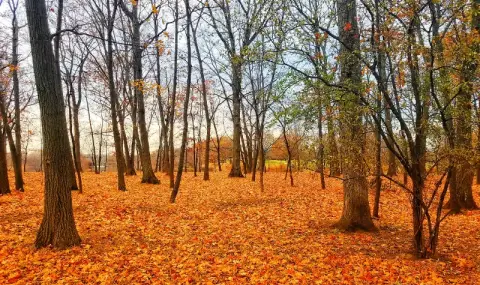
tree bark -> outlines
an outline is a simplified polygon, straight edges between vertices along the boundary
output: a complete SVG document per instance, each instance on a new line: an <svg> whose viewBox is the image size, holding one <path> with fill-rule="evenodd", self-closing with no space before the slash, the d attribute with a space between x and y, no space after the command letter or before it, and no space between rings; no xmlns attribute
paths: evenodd
<svg viewBox="0 0 480 285"><path fill-rule="evenodd" d="M187 52L187 74L186 91L184 104L183 117L183 125L182 140L180 152L178 169L175 181L174 187L171 194L170 201L171 203L175 203L176 198L178 194L179 189L183 170L185 156L186 152L185 153L186 148L188 129L188 112L190 96L191 88L192 67L191 56L192 58L191 47L191 38L190 33L191 17L191 13L189 4L189 0L184 0L185 4L187 17L186 30ZM176 2L178 5L178 0Z"/></svg>
<svg viewBox="0 0 480 285"><path fill-rule="evenodd" d="M175 154L174 149L174 126L175 112L176 98L178 74L178 43L179 29L178 25L179 19L179 8L178 1L180 0L175 0L175 27L174 60L173 88L172 94L170 110L170 119L169 123L170 127L169 140L169 161L170 163L169 168L169 172L170 188L174 188L175 185L174 174Z"/></svg>
<svg viewBox="0 0 480 285"><path fill-rule="evenodd" d="M117 106L118 100L118 96L115 87L113 64L113 34L114 22L117 9L117 0L114 0L113 5L113 11L111 11L109 0L107 4L108 13L107 34L107 68L109 92L110 111L114 141L115 153L117 168L117 189L121 191L126 191L125 176L125 163L120 132L118 126Z"/></svg>
<svg viewBox="0 0 480 285"><path fill-rule="evenodd" d="M337 141L336 142L335 128L333 118L333 107L330 102L326 105L327 123L327 140L329 152L329 156L330 176L337 176L341 175Z"/></svg>
<svg viewBox="0 0 480 285"><path fill-rule="evenodd" d="M56 67L51 63L56 61L50 42L51 36L48 29L47 13L44 0L26 0L26 11L29 29L32 58L41 117L43 144L44 179L45 183L44 214L35 242L35 247L39 248L51 245L55 248L61 249L80 244L81 240L77 231L73 214L72 200L70 188L72 184L71 176L64 174L65 170L71 168L70 160L64 158L71 157L62 91L57 81L57 74Z"/></svg>
<svg viewBox="0 0 480 285"><path fill-rule="evenodd" d="M133 62L133 72L135 88L134 89L135 97L137 101L137 119L139 135L139 146L142 169L142 183L156 184L160 183L153 170L151 160L149 142L145 116L144 89L144 84L142 66L142 57L143 49L140 40L140 28L142 24L138 18L138 6L140 6L140 0L138 0L131 11L128 10L122 0L120 3L122 8L127 16L131 19L133 28L132 38Z"/></svg>
<svg viewBox="0 0 480 285"><path fill-rule="evenodd" d="M15 188L20 191L24 192L24 185L22 167L21 124L20 115L21 117L20 103L20 96L18 72L18 49L19 35L18 37L19 29L17 15L18 1L12 1L11 9L13 17L12 22L12 59L11 63L13 67L12 74L12 79L13 85L15 125L14 127L15 135L14 149L10 148L12 156L12 161L14 161L15 183ZM4 128L9 128L9 126L5 124Z"/></svg>
<svg viewBox="0 0 480 285"><path fill-rule="evenodd" d="M336 226L341 229L352 231L359 229L367 231L373 231L377 230L371 218L370 208L368 198L368 186L366 176L365 163L363 159L365 152L365 140L362 119L363 114L361 105L359 95L351 92L345 92L340 107L340 119L342 120L341 135L341 149L343 156L343 173L344 203L342 215ZM360 51L359 31L357 21L356 0L337 0L337 13L339 28L340 39L342 43L339 56L340 60L340 81L353 90L360 90L361 80L361 69L360 60L353 54Z"/></svg>
<svg viewBox="0 0 480 285"><path fill-rule="evenodd" d="M11 193L10 188L8 175L7 158L6 147L5 134L2 122L0 122L0 195L3 195Z"/></svg>
<svg viewBox="0 0 480 285"><path fill-rule="evenodd" d="M241 170L241 140L241 122L240 118L241 106L241 78L242 66L241 61L243 60L239 55L235 55L231 58L232 78L232 96L233 108L232 113L233 129L232 152L232 163L230 172L228 177L244 177Z"/></svg>

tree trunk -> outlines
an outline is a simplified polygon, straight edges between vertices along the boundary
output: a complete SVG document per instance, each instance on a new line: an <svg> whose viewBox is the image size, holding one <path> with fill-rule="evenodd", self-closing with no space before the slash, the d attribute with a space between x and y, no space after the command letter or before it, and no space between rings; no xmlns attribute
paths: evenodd
<svg viewBox="0 0 480 285"><path fill-rule="evenodd" d="M116 1L114 1L113 12L110 12L110 5L108 8L109 11L107 27L107 70L109 91L110 113L112 122L112 126L114 142L117 173L117 189L121 191L126 191L125 176L125 164L120 133L118 126L117 106L118 100L117 92L115 86L115 82L113 66L114 65L113 50L113 30L115 17L117 9Z"/></svg>
<svg viewBox="0 0 480 285"><path fill-rule="evenodd" d="M175 184L174 175L175 153L174 152L174 138L173 140L175 111L176 99L177 85L178 75L178 43L179 29L178 25L179 19L179 9L178 0L175 0L175 25L174 60L173 88L170 110L170 122L169 120L170 127L169 142L169 146L170 160L169 158L170 165L169 172L170 188L174 188Z"/></svg>
<svg viewBox="0 0 480 285"><path fill-rule="evenodd" d="M362 123L362 110L359 95L351 92L345 92L340 107L340 118L343 124L341 130L341 149L343 156L343 173L344 203L342 216L336 226L342 229L352 231L359 229L369 231L373 231L377 230L371 218L370 208L368 198L368 186L366 176L365 163L363 159L365 152L365 142L364 131ZM340 40L343 43L340 48L340 68L341 70L340 81L354 90L359 90L361 83L361 67L359 59L354 54L360 50L359 32L357 20L356 3L354 0L338 0L337 3ZM347 25L351 27L346 30Z"/></svg>
<svg viewBox="0 0 480 285"><path fill-rule="evenodd" d="M81 100L81 79L83 71L83 66L79 69L79 73L78 77L79 79L78 86L78 100L76 100L75 95L72 91L72 93L73 125L73 131L74 135L73 137L74 141L72 143L75 149L75 158L74 160L77 171L83 172L81 161L80 137L79 116L79 112ZM73 92L73 85L72 90Z"/></svg>
<svg viewBox="0 0 480 285"><path fill-rule="evenodd" d="M196 34L196 27L194 30L193 23L191 26L194 46L196 51L199 68L201 83L202 81L202 90L201 88L203 102L203 106L205 114L206 122L206 134L205 143L204 166L204 171L203 180L207 182L210 178L209 168L210 154L211 125L211 120L208 105L207 91L206 80L204 72L203 63L201 56Z"/></svg>
<svg viewBox="0 0 480 285"><path fill-rule="evenodd" d="M170 201L171 203L175 203L176 198L178 194L179 189L182 175L184 160L186 152L186 147L188 131L188 112L190 96L191 88L192 66L191 57L192 59L191 46L190 28L191 22L191 13L189 4L189 0L184 0L185 3L187 20L186 27L187 54L187 74L186 91L184 104L183 117L183 127L182 140L180 152L178 169L177 173L174 187L171 194ZM193 138L195 135L193 132Z"/></svg>
<svg viewBox="0 0 480 285"><path fill-rule="evenodd" d="M98 166L96 154L96 149L94 136L92 123L90 110L89 105L88 98L86 95L86 102L88 118L89 122L90 132L92 143L92 162L94 166L94 171L97 175L98 173Z"/></svg>
<svg viewBox="0 0 480 285"><path fill-rule="evenodd" d="M26 11L29 29L32 58L41 117L44 154L43 153L45 190L44 203L44 215L35 242L35 247L39 248L51 245L55 248L61 249L80 244L81 240L77 231L73 214L72 200L70 188L72 184L71 177L64 174L65 170L71 168L70 160L64 158L71 157L65 113L62 91L56 80L57 75L54 64L55 59L50 40L51 36L48 29L47 14L44 0L26 0Z"/></svg>
<svg viewBox="0 0 480 285"><path fill-rule="evenodd" d="M220 136L219 138L217 127L215 121L216 120L212 120L216 137L216 143L217 159L218 171L220 172L222 171L221 162L221 144L220 146L221 141Z"/></svg>
<svg viewBox="0 0 480 285"><path fill-rule="evenodd" d="M322 189L326 188L325 182L324 165L324 150L323 137L322 122L323 118L321 100L319 100L318 113L318 139L319 141L318 148L317 166L317 170L320 174L321 185ZM316 94L319 96L320 98L320 94Z"/></svg>
<svg viewBox="0 0 480 285"><path fill-rule="evenodd" d="M142 51L140 41L140 26L137 21L134 21L133 45L134 56L133 54L134 62L134 81L142 85L136 87L135 91L138 102L138 124L141 146L140 151L141 151L140 155L142 167L142 183L156 184L160 183L153 171L151 160L149 144L145 118L145 110L144 97L142 88L143 86L142 63Z"/></svg>
<svg viewBox="0 0 480 285"><path fill-rule="evenodd" d="M233 130L232 153L232 163L230 172L228 177L244 177L241 170L241 122L240 118L241 106L241 80L242 66L241 61L243 60L240 56L236 55L231 58L232 78L232 93L233 108L232 112Z"/></svg>
<svg viewBox="0 0 480 285"><path fill-rule="evenodd" d="M60 58L60 45L62 24L63 12L63 0L59 0L58 3L57 13L56 32L57 33L54 38L54 58L53 62L55 67L55 80L56 88L62 89L61 76L59 60ZM67 174L71 180L71 190L78 190L78 187L75 174L75 168L72 152L65 158L68 160L69 166L66 170ZM68 139L68 129L65 134ZM63 96L62 101L63 103Z"/></svg>
<svg viewBox="0 0 480 285"><path fill-rule="evenodd" d="M3 195L11 193L10 188L8 175L7 158L6 147L5 134L2 122L0 122L0 196Z"/></svg>
<svg viewBox="0 0 480 285"><path fill-rule="evenodd" d="M22 159L21 132L21 122L20 118L21 114L20 105L20 92L19 88L18 67L19 64L18 59L18 42L19 40L18 35L19 29L17 17L17 12L18 2L12 1L13 14L12 25L12 59L11 63L13 67L12 73L14 104L15 124L14 128L15 134L15 147L13 151L11 147L10 148L12 156L12 161L14 161L15 183L15 189L24 192L24 186L23 175L21 167L22 163ZM9 126L5 124L4 128L9 128Z"/></svg>
<svg viewBox="0 0 480 285"><path fill-rule="evenodd" d="M78 186L79 193L83 193L83 186L80 167L79 169L78 165L80 164L79 162L79 157L77 157L77 152L75 140L75 137L73 129L73 123L72 106L71 101L72 99L74 105L75 103L74 102L73 89L71 89L71 91L70 95L67 95L68 108L69 112L68 117L69 115L69 123L70 139L72 142L73 152L73 156L74 162L76 167L75 168L78 181Z"/></svg>
<svg viewBox="0 0 480 285"><path fill-rule="evenodd" d="M328 133L327 136L327 140L330 156L329 154L330 176L339 176L341 172L340 167L338 149L336 140L334 123L333 118L333 106L329 102L326 107L327 119L327 129Z"/></svg>
<svg viewBox="0 0 480 285"><path fill-rule="evenodd" d="M11 158L14 171L15 175L15 189L22 192L24 191L23 187L23 183L22 162L18 160L17 153L22 150L16 148L11 126L9 126L7 110L6 109L4 96L0 95L0 114L2 118L3 124L3 128L6 135L10 150Z"/></svg>

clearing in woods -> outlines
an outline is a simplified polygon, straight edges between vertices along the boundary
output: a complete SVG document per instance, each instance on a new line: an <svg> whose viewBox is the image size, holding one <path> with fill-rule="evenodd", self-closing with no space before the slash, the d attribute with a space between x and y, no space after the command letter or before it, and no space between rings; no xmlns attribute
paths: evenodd
<svg viewBox="0 0 480 285"><path fill-rule="evenodd" d="M449 217L441 228L438 259L416 260L411 253L411 211L408 194L386 183L386 189L382 193L380 214L381 218L375 221L380 233L343 233L330 227L341 216L343 195L340 181L327 178L327 190L321 190L318 175L306 173L295 174L296 187L290 187L281 173L267 173L265 177L266 191L260 194L259 185L247 179L227 179L227 172L212 173L210 182L203 182L201 176L194 178L192 173L185 173L177 203L172 205L168 202L170 193L166 176L159 175L162 179L162 185L141 184L138 177L127 177L128 193L115 190L116 176L112 173L84 173L84 194L73 193L74 212L78 230L82 238L82 246L62 251L48 249L34 250L33 243L43 212L43 177L41 173L25 173L26 187L25 192L0 197L0 283L37 284L162 284L166 283L239 284L245 283L264 284L284 283L363 284L375 283L392 284L478 284L480 267L480 210ZM475 199L480 200L478 186L474 186Z"/></svg>

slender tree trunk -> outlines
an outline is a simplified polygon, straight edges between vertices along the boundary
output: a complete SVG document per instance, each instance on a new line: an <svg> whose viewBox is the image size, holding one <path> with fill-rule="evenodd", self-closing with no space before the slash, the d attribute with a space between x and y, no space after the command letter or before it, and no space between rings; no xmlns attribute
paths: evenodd
<svg viewBox="0 0 480 285"><path fill-rule="evenodd" d="M327 140L329 151L329 156L330 176L339 176L341 172L340 167L338 149L336 140L334 123L333 118L333 108L330 102L326 105L327 121Z"/></svg>
<svg viewBox="0 0 480 285"><path fill-rule="evenodd" d="M206 122L206 134L205 143L204 166L204 171L203 180L207 182L210 178L209 172L210 150L211 128L211 120L208 105L207 91L206 80L204 72L203 63L201 56L196 33L197 29L193 27L193 23L191 26L194 46L198 61L201 83L202 81L202 90L201 88L203 102L203 106L205 114Z"/></svg>
<svg viewBox="0 0 480 285"><path fill-rule="evenodd" d="M103 116L102 119L100 134L99 143L98 161L98 169L96 170L96 174L100 174L101 172L102 155L103 139Z"/></svg>
<svg viewBox="0 0 480 285"><path fill-rule="evenodd" d="M184 0L185 4L187 17L186 30L187 52L187 74L186 91L184 103L183 118L183 127L182 140L179 158L179 162L178 169L175 182L174 187L171 194L170 201L171 203L175 203L176 198L178 194L179 189L182 175L184 160L186 152L186 148L188 131L188 113L190 96L191 88L192 66L191 38L190 33L191 17L191 13L189 4L189 0ZM195 135L193 132L193 138Z"/></svg>
<svg viewBox="0 0 480 285"><path fill-rule="evenodd" d="M143 46L140 37L140 28L143 23L138 18L138 7L141 6L138 0L130 12L122 1L119 3L126 15L131 19L132 25L132 50L133 64L132 62L134 81L134 94L137 105L137 120L139 136L137 143L139 147L140 158L142 167L142 183L156 184L160 183L154 172L152 167L150 149L148 137L148 132L146 124L145 114L144 91L144 83L142 65L142 60Z"/></svg>
<svg viewBox="0 0 480 285"><path fill-rule="evenodd" d="M73 213L72 200L70 188L72 184L71 177L64 174L65 169L71 169L71 162L66 158L71 157L65 113L62 91L57 81L57 72L51 62L55 62L55 58L50 41L51 36L48 29L47 14L44 0L26 0L26 11L29 29L32 56L38 99L40 108L44 149L44 163L45 167L44 178L45 183L44 214L35 242L35 247L39 248L51 245L55 248L61 249L80 244L81 240L76 229Z"/></svg>
<svg viewBox="0 0 480 285"><path fill-rule="evenodd" d="M2 118L3 124L3 128L6 134L7 140L9 145L12 163L15 175L15 189L22 192L24 191L23 186L23 176L21 166L22 168L22 163L17 160L18 158L17 153L22 150L16 148L11 126L9 126L7 110L6 109L4 96L0 94L0 113Z"/></svg>
<svg viewBox="0 0 480 285"><path fill-rule="evenodd" d="M112 125L117 171L117 189L121 191L126 191L125 176L125 164L120 133L118 126L118 114L117 110L118 96L115 86L115 82L113 66L114 62L113 53L113 30L115 17L118 6L116 0L113 1L113 12L110 11L110 3L107 3L108 14L107 35L107 71L108 75L109 97ZM108 153L107 152L106 158L107 160Z"/></svg>
<svg viewBox="0 0 480 285"><path fill-rule="evenodd" d="M77 177L79 189L79 193L83 193L83 186L81 174L81 169L78 167L79 163L79 157L77 157L77 152L75 140L75 137L73 129L73 123L72 106L71 102L72 100L74 105L75 104L74 102L73 89L71 89L71 94L67 95L68 108L69 112L69 123L70 139L72 142L73 158L76 166L75 170L76 170Z"/></svg>
<svg viewBox="0 0 480 285"><path fill-rule="evenodd" d="M86 97L86 102L88 118L89 122L90 132L92 143L92 152L93 150L92 158L92 162L94 165L94 170L97 175L98 173L97 162L95 145L95 141L94 136L92 123L90 110L89 106L88 97Z"/></svg>
<svg viewBox="0 0 480 285"><path fill-rule="evenodd" d="M170 182L170 188L174 188L175 184L174 175L174 165L175 159L173 135L174 131L174 119L175 115L176 95L177 90L178 70L178 42L179 30L178 26L179 18L179 12L178 1L180 0L175 0L175 27L174 60L174 66L173 85L173 89L171 101L170 112L170 132L169 136L170 168L169 174Z"/></svg>
<svg viewBox="0 0 480 285"><path fill-rule="evenodd" d="M318 138L319 142L318 147L319 147L318 152L317 170L320 174L321 185L322 189L326 188L325 180L324 167L324 151L323 136L322 123L323 117L322 110L322 106L319 99L318 114ZM320 98L320 94L316 94L319 96Z"/></svg>
<svg viewBox="0 0 480 285"><path fill-rule="evenodd" d="M260 171L259 176L260 174L260 184L261 192L264 192L264 182L265 162L265 152L263 144L263 128L262 128L260 137L259 138L259 155Z"/></svg>
<svg viewBox="0 0 480 285"><path fill-rule="evenodd" d="M216 120L212 120L214 128L216 139L216 143L217 159L218 171L220 172L222 171L221 162L221 144L220 146L221 141L220 136L219 138L217 127L215 121Z"/></svg>
<svg viewBox="0 0 480 285"><path fill-rule="evenodd" d="M383 95L390 96L382 93L387 91L386 59L384 51L380 46L382 39L383 41L381 30L382 16L380 11L379 0L375 0L375 22L372 26L375 32L374 36L378 37L378 42L372 41L375 45L379 74L380 75L379 82L380 87L378 88L377 109L377 118L381 118L382 114L382 99ZM376 178L375 189L375 200L373 212L373 217L379 218L380 197L382 184L382 174L383 174L381 157L382 147L381 135L382 129L381 122L379 119L376 125L376 142L375 165ZM388 175L392 177L392 176L396 175L396 163L393 151L389 151L389 164ZM387 132L393 134L391 123L390 111L388 107L385 110L386 125L388 129ZM394 141L389 141L392 146ZM388 103L384 104L388 106Z"/></svg>
<svg viewBox="0 0 480 285"><path fill-rule="evenodd" d="M377 130L376 131L376 141L375 164L375 199L373 213L373 217L379 218L379 212L380 198L382 183L382 173L381 150L381 127L380 122L376 126ZM377 107L378 111L377 116L380 117L381 115L381 97L377 101Z"/></svg>
<svg viewBox="0 0 480 285"><path fill-rule="evenodd" d="M23 168L23 172L26 172L27 161L28 155L28 150L30 139L30 134L28 134L27 139L24 145L24 155Z"/></svg>
<svg viewBox="0 0 480 285"><path fill-rule="evenodd" d="M388 165L387 176L393 177L397 175L397 160L394 153L392 151L388 150ZM387 128L389 129L388 132L393 133L392 122L391 116L391 112L388 106L386 106L385 109L385 123ZM392 146L393 145L393 141L391 141ZM386 78L386 76L382 78ZM385 104L387 104L386 101Z"/></svg>
<svg viewBox="0 0 480 285"><path fill-rule="evenodd" d="M19 29L17 17L17 12L18 2L12 1L13 3L12 7L14 11L12 11L13 16L12 23L12 59L11 63L14 68L12 70L12 78L13 86L14 104L15 124L14 128L15 134L15 147L13 150L10 146L10 150L12 155L12 162L14 159L15 185L15 189L24 192L24 186L23 175L21 167L22 163L22 159L21 132L21 122L20 118L21 114L20 105L20 92L19 88L18 67L19 63L18 60L18 44L19 40L18 35ZM4 128L9 128L9 126L5 124Z"/></svg>
<svg viewBox="0 0 480 285"><path fill-rule="evenodd" d="M78 99L76 100L75 96L72 97L73 109L73 121L74 139L75 149L77 161L76 167L78 171L83 172L81 160L80 136L79 117L79 112L81 104L82 98L82 86L84 67L85 62L87 59L86 57L81 59L78 73L78 77L77 88ZM73 85L72 88L73 91Z"/></svg>
<svg viewBox="0 0 480 285"><path fill-rule="evenodd" d="M140 135L141 149L140 147L141 152L140 155L142 167L142 183L157 184L160 182L155 175L152 168L149 144L148 137L148 132L146 127L145 114L145 108L143 91L139 85L135 90L136 95L138 102L138 127ZM134 23L134 39L133 37L134 49L134 80L137 82L143 82L142 67L142 52L140 44L140 28L138 23Z"/></svg>

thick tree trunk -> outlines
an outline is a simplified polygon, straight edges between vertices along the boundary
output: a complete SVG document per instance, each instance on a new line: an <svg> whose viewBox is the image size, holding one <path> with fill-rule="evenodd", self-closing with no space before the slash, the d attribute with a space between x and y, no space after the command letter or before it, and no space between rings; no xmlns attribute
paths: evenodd
<svg viewBox="0 0 480 285"><path fill-rule="evenodd" d="M11 193L10 188L8 175L7 158L6 147L5 134L2 122L0 122L0 195L3 195Z"/></svg>
<svg viewBox="0 0 480 285"><path fill-rule="evenodd" d="M472 189L474 174L474 169L469 161L472 148L472 121L471 123L472 111L471 102L473 91L471 80L474 76L474 70L463 70L463 83L456 98L456 105L458 117L456 124L456 141L455 145L461 153L458 158L455 171L456 173L456 190L458 197L458 201L462 209L478 209L473 197ZM463 68L468 69L471 65L465 64Z"/></svg>
<svg viewBox="0 0 480 285"><path fill-rule="evenodd" d="M43 144L44 179L45 183L44 214L35 242L35 247L39 248L51 245L55 248L64 248L80 244L81 240L76 229L73 213L71 193L70 189L72 184L71 177L64 174L65 170L71 168L71 162L65 157L71 157L62 91L56 80L56 70L52 62L56 62L50 41L50 34L48 28L47 14L44 0L26 0L26 11L29 29L32 58L41 117Z"/></svg>
<svg viewBox="0 0 480 285"><path fill-rule="evenodd" d="M241 170L241 121L240 117L241 109L241 81L242 63L241 65L242 58L236 54L231 60L232 74L232 93L233 108L232 112L233 130L232 153L232 163L230 172L228 177L244 177Z"/></svg>
<svg viewBox="0 0 480 285"><path fill-rule="evenodd" d="M456 166L456 178L458 198L462 209L479 209L474 200L472 192L472 188L474 172L473 166L470 164L469 159L473 155L472 150L472 102L474 91L473 85L476 79L476 74L477 68L480 64L480 59L468 55L469 58L463 60L460 77L462 84L460 85L456 100L456 107L458 111L458 118L456 128L456 145L460 150L462 154ZM474 13L472 19L472 30L476 37L480 32L480 0L475 0L472 9ZM480 50L480 40L477 39L471 47L472 54L477 54Z"/></svg>
<svg viewBox="0 0 480 285"><path fill-rule="evenodd" d="M368 198L368 188L365 165L363 158L365 154L365 139L362 121L363 115L359 95L351 92L347 92L343 94L343 102L340 103L340 119L342 120L341 137L341 149L343 156L343 173L344 203L342 216L336 226L342 229L352 231L359 229L367 231L373 231L377 230L371 218L370 208ZM340 81L354 90L359 90L361 83L361 68L359 59L353 54L360 50L359 32L357 20L356 3L354 0L337 0L337 12L340 38L343 43L340 48L340 68L341 70ZM349 26L349 29L343 28Z"/></svg>
<svg viewBox="0 0 480 285"><path fill-rule="evenodd" d="M62 33L61 32L62 27L63 7L63 0L59 0L58 3L57 14L56 31L57 33L54 38L54 48L53 50L54 54L54 58L53 62L55 67L55 82L56 86L60 91L62 88L61 76L60 67L60 42ZM79 189L77 184L75 172L75 167L73 158L73 154L70 152L68 156L64 157L68 160L69 166L66 170L67 174L71 180L71 190L77 190ZM66 133L68 139L68 129Z"/></svg>

